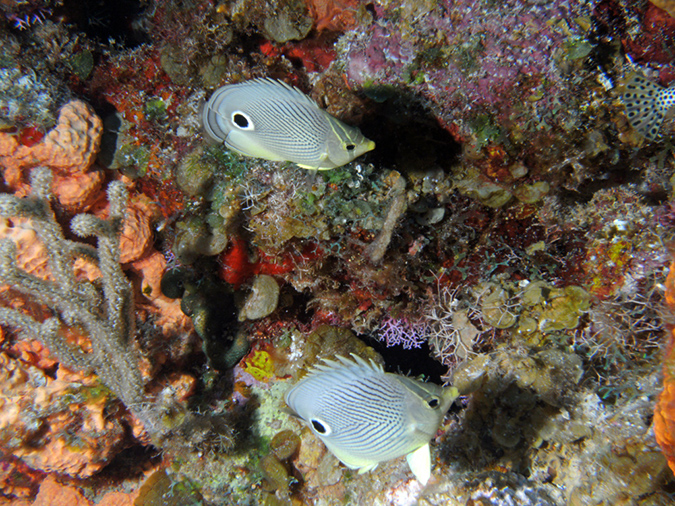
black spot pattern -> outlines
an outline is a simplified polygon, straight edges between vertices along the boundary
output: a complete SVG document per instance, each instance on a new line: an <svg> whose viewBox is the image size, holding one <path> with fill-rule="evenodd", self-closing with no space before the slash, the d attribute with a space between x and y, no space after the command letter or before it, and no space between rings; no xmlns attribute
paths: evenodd
<svg viewBox="0 0 675 506"><path fill-rule="evenodd" d="M626 115L632 127L643 136L652 141L657 140L660 136L660 130L664 117L675 104L675 88L664 88L658 84L650 81L642 76L634 75L627 82L625 86L626 90L623 94L622 98L626 108Z"/></svg>

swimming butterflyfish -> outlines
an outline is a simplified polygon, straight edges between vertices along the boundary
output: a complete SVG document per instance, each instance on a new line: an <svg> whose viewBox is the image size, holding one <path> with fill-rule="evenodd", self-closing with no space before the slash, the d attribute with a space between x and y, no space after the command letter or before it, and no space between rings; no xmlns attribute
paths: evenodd
<svg viewBox="0 0 675 506"><path fill-rule="evenodd" d="M453 387L445 388L397 374L385 373L381 366L352 354L352 360L337 355L337 361L327 360L314 368L285 394L285 400L294 415L306 423L336 457L348 467L363 473L374 469L379 463L405 455L412 472L421 483L426 484L431 474L431 464L429 442L435 435L448 409L458 395L457 389Z"/></svg>
<svg viewBox="0 0 675 506"><path fill-rule="evenodd" d="M296 88L280 81L264 77L236 84L227 85L215 91L204 108L202 120L207 135L216 141L222 142L230 149L244 155L275 161L291 161L304 168L325 170L335 168L346 164L375 147L375 143L364 136L358 128L346 125L320 108L317 103Z"/></svg>
<svg viewBox="0 0 675 506"><path fill-rule="evenodd" d="M650 81L641 75L633 74L625 84L625 90L621 96L626 108L626 114L630 124L640 134L652 141L658 139L662 123L666 115L675 104L675 87L663 87L657 83Z"/></svg>

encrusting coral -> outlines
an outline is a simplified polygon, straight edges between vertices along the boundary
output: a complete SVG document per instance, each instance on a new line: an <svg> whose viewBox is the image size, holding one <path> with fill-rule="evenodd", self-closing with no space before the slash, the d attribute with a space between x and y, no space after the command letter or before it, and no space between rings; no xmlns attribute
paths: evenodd
<svg viewBox="0 0 675 506"><path fill-rule="evenodd" d="M21 358L14 358L4 351L0 356L0 378L3 388L0 398L0 445L32 468L44 472L56 472L60 474L81 477L88 477L97 472L118 452L125 440L125 429L119 418L107 416L110 395L103 389L96 389L97 381L95 377L73 372L64 367L59 367L53 377L40 368Z"/></svg>
<svg viewBox="0 0 675 506"><path fill-rule="evenodd" d="M654 430L656 439L668 461L670 467L675 473L675 329L672 329L663 363L663 389L654 410ZM675 263L672 263L666 283L666 300L671 310L675 309Z"/></svg>

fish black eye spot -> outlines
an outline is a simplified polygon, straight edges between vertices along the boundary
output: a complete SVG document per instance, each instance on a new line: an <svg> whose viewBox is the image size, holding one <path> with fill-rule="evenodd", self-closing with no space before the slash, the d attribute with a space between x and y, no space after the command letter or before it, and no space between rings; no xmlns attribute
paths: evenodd
<svg viewBox="0 0 675 506"><path fill-rule="evenodd" d="M432 398L427 401L429 407L436 409L439 405L439 400L436 398Z"/></svg>
<svg viewBox="0 0 675 506"><path fill-rule="evenodd" d="M312 427L319 433L324 435L327 431L326 426L325 428L324 424L317 420L311 420Z"/></svg>
<svg viewBox="0 0 675 506"><path fill-rule="evenodd" d="M234 111L231 116L231 120L234 125L239 128L243 130L255 130L253 122L248 115L241 111Z"/></svg>
<svg viewBox="0 0 675 506"><path fill-rule="evenodd" d="M233 120L236 125L242 128L247 128L248 126L248 121L245 116L244 116L240 114L234 114L233 116Z"/></svg>
<svg viewBox="0 0 675 506"><path fill-rule="evenodd" d="M353 144L348 144L345 146L348 151L353 151L355 149L355 145Z"/></svg>

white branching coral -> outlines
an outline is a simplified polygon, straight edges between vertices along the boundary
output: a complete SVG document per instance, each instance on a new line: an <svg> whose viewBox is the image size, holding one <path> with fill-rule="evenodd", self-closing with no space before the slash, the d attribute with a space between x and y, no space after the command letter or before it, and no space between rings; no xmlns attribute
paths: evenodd
<svg viewBox="0 0 675 506"><path fill-rule="evenodd" d="M431 349L436 357L444 364L450 366L467 358L474 353L473 348L481 339L484 332L475 327L471 320L480 320L480 312L476 309L476 303L463 308L457 296L457 290L438 286L435 304L430 307L424 317L428 327L428 341Z"/></svg>
<svg viewBox="0 0 675 506"><path fill-rule="evenodd" d="M145 423L149 421L146 414L142 416L144 400L144 382L139 368L140 356L132 341L135 333L134 299L131 284L124 274L119 263L119 236L122 226L128 195L123 183L114 182L109 185L108 194L110 205L109 219L103 220L87 214L76 215L70 226L79 237L97 237L97 247L66 239L50 205L52 173L48 168L38 168L31 173L31 195L22 199L8 194L0 195L0 216L7 218L28 218L48 254L51 279L44 279L24 271L18 266L16 244L8 239L0 240L0 281L50 308L54 315L42 321L17 309L0 306L0 324L19 329L33 338L39 339L67 366L74 369L95 372L106 386ZM78 258L85 258L97 265L102 273L101 280L102 292L90 281L78 279L75 274L74 263ZM63 332L64 327L81 327L91 339L91 350L86 350L68 341Z"/></svg>

